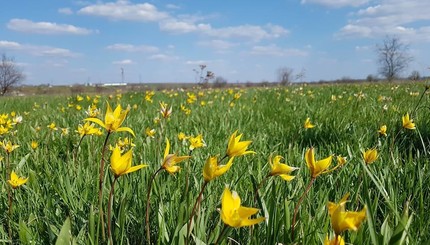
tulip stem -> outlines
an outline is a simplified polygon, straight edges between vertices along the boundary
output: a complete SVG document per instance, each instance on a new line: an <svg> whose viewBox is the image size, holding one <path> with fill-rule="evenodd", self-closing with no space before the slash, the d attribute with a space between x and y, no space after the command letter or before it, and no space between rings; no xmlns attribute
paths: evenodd
<svg viewBox="0 0 430 245"><path fill-rule="evenodd" d="M8 231L9 239L13 244L12 239L12 230L11 223L13 211L12 209L13 207L13 194L12 189L11 191L9 187L8 190L8 198L9 212L8 227Z"/></svg>
<svg viewBox="0 0 430 245"><path fill-rule="evenodd" d="M77 163L77 154L79 150L79 148L85 136L85 133L80 139L78 144L75 149L73 155L73 159L75 162L75 167Z"/></svg>
<svg viewBox="0 0 430 245"><path fill-rule="evenodd" d="M305 190L305 191L300 198L295 207L294 212L293 219L291 227L291 240L294 241L294 234L296 218L298 211L299 207L303 201L305 196L306 196L310 189L312 185L316 178L317 177L312 177L310 181Z"/></svg>
<svg viewBox="0 0 430 245"><path fill-rule="evenodd" d="M109 196L108 207L108 237L111 245L113 245L113 242L111 230L111 215L112 203L114 195L114 186L118 177L115 177L112 183L110 192Z"/></svg>
<svg viewBox="0 0 430 245"><path fill-rule="evenodd" d="M263 178L259 185L257 187L255 191L254 203L256 201L259 195L258 190L259 192L259 190L263 184L271 175L267 175L267 176Z"/></svg>
<svg viewBox="0 0 430 245"><path fill-rule="evenodd" d="M204 192L205 188L209 182L208 181L204 181L200 192L193 207L192 212L190 216L190 218L188 222L187 228L186 245L189 243L189 238L191 231L191 226L193 218L196 212L198 206L200 205L203 192Z"/></svg>
<svg viewBox="0 0 430 245"><path fill-rule="evenodd" d="M148 185L149 187L147 194L146 213L146 219L145 217L146 225L146 230L147 240L147 244L151 245L150 238L150 226L149 221L150 203L150 196L152 188L152 184L157 174L163 170L163 167L161 167L152 175Z"/></svg>
<svg viewBox="0 0 430 245"><path fill-rule="evenodd" d="M103 194L103 186L104 172L104 168L105 162L104 157L107 145L108 139L111 133L112 132L108 131L106 136L102 150L100 165L99 176L99 190L98 197L99 207L100 223L102 231L102 239L104 242L105 238L104 221L103 202L103 198L102 200Z"/></svg>

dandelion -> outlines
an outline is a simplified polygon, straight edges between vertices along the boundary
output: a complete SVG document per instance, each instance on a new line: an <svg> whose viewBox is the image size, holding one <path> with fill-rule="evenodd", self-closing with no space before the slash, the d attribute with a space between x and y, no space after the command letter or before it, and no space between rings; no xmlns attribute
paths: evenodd
<svg viewBox="0 0 430 245"><path fill-rule="evenodd" d="M229 157L239 156L247 154L256 153L253 151L247 151L248 146L253 142L251 141L240 141L241 138L243 134L236 136L237 132L237 129L230 137L226 154Z"/></svg>
<svg viewBox="0 0 430 245"><path fill-rule="evenodd" d="M387 127L386 125L382 125L378 131L378 134L381 136L387 136L386 130L387 132Z"/></svg>
<svg viewBox="0 0 430 245"><path fill-rule="evenodd" d="M407 112L406 115L402 116L402 124L403 128L409 129L412 130L416 129L415 124L414 122L413 124L413 119L410 119L409 115Z"/></svg>
<svg viewBox="0 0 430 245"><path fill-rule="evenodd" d="M369 149L364 152L363 153L363 157L364 161L366 164L370 164L377 160L378 158L378 153L376 149Z"/></svg>
<svg viewBox="0 0 430 245"><path fill-rule="evenodd" d="M307 118L304 123L304 128L307 129L313 128L316 126L311 123L310 118Z"/></svg>

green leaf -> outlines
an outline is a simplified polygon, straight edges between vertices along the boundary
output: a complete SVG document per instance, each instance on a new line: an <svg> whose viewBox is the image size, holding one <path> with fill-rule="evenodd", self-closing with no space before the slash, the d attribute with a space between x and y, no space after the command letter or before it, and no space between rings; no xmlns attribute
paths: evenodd
<svg viewBox="0 0 430 245"><path fill-rule="evenodd" d="M72 239L71 231L71 227L70 218L68 217L65 221L58 236L55 244L58 245L72 244L71 243Z"/></svg>

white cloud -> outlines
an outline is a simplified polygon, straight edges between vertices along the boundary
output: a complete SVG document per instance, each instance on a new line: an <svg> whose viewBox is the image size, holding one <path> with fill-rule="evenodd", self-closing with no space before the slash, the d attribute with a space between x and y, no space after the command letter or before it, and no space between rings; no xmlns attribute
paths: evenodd
<svg viewBox="0 0 430 245"><path fill-rule="evenodd" d="M69 15L73 14L73 11L69 8L60 8L59 10L58 8L58 13L65 14L65 15Z"/></svg>
<svg viewBox="0 0 430 245"><path fill-rule="evenodd" d="M168 4L167 3L166 8L171 9L179 9L181 8L177 5L173 4Z"/></svg>
<svg viewBox="0 0 430 245"><path fill-rule="evenodd" d="M113 64L118 65L127 65L134 64L134 62L132 60L128 59L123 59L125 60L116 61L112 62Z"/></svg>
<svg viewBox="0 0 430 245"><path fill-rule="evenodd" d="M128 1L124 0L120 0L116 2L103 3L99 3L91 5L82 8L77 12L80 14L90 15L95 16L104 17L115 20L140 21L149 22L158 21L170 17L167 13L159 11L154 5L147 3L137 4L133 4Z"/></svg>
<svg viewBox="0 0 430 245"><path fill-rule="evenodd" d="M365 4L369 2L369 0L302 0L301 3L304 4L310 3L311 4L317 4L329 7L337 8L350 6L355 7L357 7Z"/></svg>
<svg viewBox="0 0 430 245"><path fill-rule="evenodd" d="M192 22L185 21L174 19L168 19L159 23L160 29L163 31L175 33L188 33L197 31L201 31L210 30L211 26L208 24L196 24Z"/></svg>
<svg viewBox="0 0 430 245"><path fill-rule="evenodd" d="M176 56L172 56L164 54L156 54L149 57L150 60L167 61L177 60L179 58Z"/></svg>
<svg viewBox="0 0 430 245"><path fill-rule="evenodd" d="M219 51L223 51L227 50L231 48L240 45L237 43L235 43L217 39L214 40L197 42L199 45L209 47Z"/></svg>
<svg viewBox="0 0 430 245"><path fill-rule="evenodd" d="M149 53L158 52L159 48L155 47L156 46L144 45L136 45L120 43L118 43L116 44L110 45L106 47L107 49L111 50L127 52L144 52Z"/></svg>
<svg viewBox="0 0 430 245"><path fill-rule="evenodd" d="M71 50L62 48L46 46L33 45L29 44L20 44L20 43L3 40L0 40L0 48L3 48L8 50L12 50L19 51L27 53L31 55L39 56L62 57L77 57L81 55L78 53L72 52Z"/></svg>
<svg viewBox="0 0 430 245"><path fill-rule="evenodd" d="M242 38L251 40L255 41L259 41L263 39L269 39L278 38L282 36L286 35L290 32L281 26L277 25L268 24L264 26L252 25L245 25L233 26L221 28L212 28L206 31L205 33L212 36L219 38Z"/></svg>
<svg viewBox="0 0 430 245"><path fill-rule="evenodd" d="M348 24L343 27L337 35L339 37L374 37L378 38L387 35L395 35L411 41L429 41L430 39L429 33L430 25L427 21L430 21L430 16L428 13L428 9L430 9L430 1L414 0L405 1L401 0L380 0L377 4L359 10L353 14L351 19Z"/></svg>
<svg viewBox="0 0 430 245"><path fill-rule="evenodd" d="M66 24L60 24L49 22L34 22L30 20L24 19L11 19L7 24L7 28L16 31L28 33L47 34L68 34L81 35L85 35L95 32L88 29Z"/></svg>
<svg viewBox="0 0 430 245"><path fill-rule="evenodd" d="M276 45L268 45L266 46L255 46L251 49L250 53L254 55L259 55L278 56L282 57L287 56L307 56L308 52L297 49L287 49L279 47Z"/></svg>

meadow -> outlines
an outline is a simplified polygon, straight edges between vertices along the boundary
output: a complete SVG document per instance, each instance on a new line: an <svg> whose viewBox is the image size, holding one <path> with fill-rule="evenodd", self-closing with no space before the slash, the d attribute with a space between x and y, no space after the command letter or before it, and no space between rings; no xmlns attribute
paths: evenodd
<svg viewBox="0 0 430 245"><path fill-rule="evenodd" d="M430 221L428 217L430 188L429 162L430 122L428 85L421 83L407 83L401 84L377 83L373 84L300 85L270 88L182 89L104 94L78 94L71 96L0 97L0 153L2 178L0 242L18 244L111 244L149 244L154 244L430 244ZM284 162L292 167L281 173L271 167ZM11 184L11 171L22 177ZM241 206L259 209L238 208L238 195ZM132 166L147 165L129 169L130 159ZM228 144L237 140L236 146ZM108 104L114 112L109 113ZM167 140L170 146L166 153Z"/></svg>

